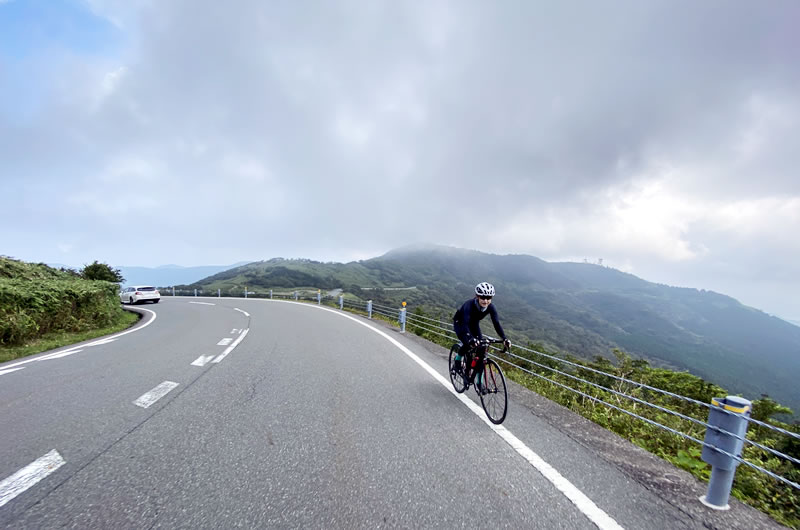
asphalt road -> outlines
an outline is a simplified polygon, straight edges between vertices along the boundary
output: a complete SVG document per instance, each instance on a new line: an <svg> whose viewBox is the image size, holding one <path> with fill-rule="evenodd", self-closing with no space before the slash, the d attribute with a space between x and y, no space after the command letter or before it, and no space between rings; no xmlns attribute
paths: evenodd
<svg viewBox="0 0 800 530"><path fill-rule="evenodd" d="M146 316L133 332L0 366L0 526L12 528L358 528L371 527L660 528L695 528L704 524L658 492L635 480L619 465L604 459L512 397L508 418L501 429L490 428L478 407L465 405L448 387L445 359L412 338L367 319L309 304L263 300L179 298L139 307ZM147 394L160 387L164 395Z"/></svg>

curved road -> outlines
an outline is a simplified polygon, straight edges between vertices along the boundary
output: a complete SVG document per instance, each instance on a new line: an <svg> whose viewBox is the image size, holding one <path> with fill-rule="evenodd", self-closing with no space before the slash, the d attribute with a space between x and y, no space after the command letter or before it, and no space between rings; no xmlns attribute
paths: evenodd
<svg viewBox="0 0 800 530"><path fill-rule="evenodd" d="M610 528L694 528L699 523L607 462L590 455L582 445L513 403L503 428L495 429L445 385L447 361L400 333L360 317L313 305L269 300L162 298L161 304L140 306L145 318L132 332L0 365L0 526L18 528L265 528L425 527Z"/></svg>

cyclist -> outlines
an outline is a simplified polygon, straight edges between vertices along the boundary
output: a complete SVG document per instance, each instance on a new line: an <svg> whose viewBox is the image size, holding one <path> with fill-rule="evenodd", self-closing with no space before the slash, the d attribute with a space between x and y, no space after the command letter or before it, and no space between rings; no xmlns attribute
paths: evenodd
<svg viewBox="0 0 800 530"><path fill-rule="evenodd" d="M488 315L491 317L494 328L506 347L510 349L511 343L506 336L500 323L496 309L492 304L492 299L496 293L493 285L486 282L481 282L475 288L475 297L465 302L455 313L453 319L454 330L462 344L454 364L454 368L457 372L461 367L462 359L466 358L468 363L470 351L474 349L482 337L479 322ZM471 374L467 385L471 384L475 374ZM470 366L466 365L467 371Z"/></svg>

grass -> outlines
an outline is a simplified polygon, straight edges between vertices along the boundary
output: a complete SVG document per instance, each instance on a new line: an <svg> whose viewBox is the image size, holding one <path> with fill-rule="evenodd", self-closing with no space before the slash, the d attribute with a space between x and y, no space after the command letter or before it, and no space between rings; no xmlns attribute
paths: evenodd
<svg viewBox="0 0 800 530"><path fill-rule="evenodd" d="M128 328L138 322L140 314L124 310L122 314L112 326L81 332L58 332L45 335L20 346L6 347L0 347L0 363L17 359L91 339L111 334Z"/></svg>

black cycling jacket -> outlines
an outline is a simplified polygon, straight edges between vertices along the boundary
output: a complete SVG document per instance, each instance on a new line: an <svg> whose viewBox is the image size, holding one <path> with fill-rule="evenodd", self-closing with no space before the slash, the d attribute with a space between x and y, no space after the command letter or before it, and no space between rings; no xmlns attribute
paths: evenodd
<svg viewBox="0 0 800 530"><path fill-rule="evenodd" d="M455 313L453 319L454 329L460 341L466 346L472 338L478 339L482 338L479 322L488 315L491 317L494 328L501 339L506 339L506 336L499 321L497 312L493 304L490 304L485 311L481 311L477 298L474 298L465 302Z"/></svg>

